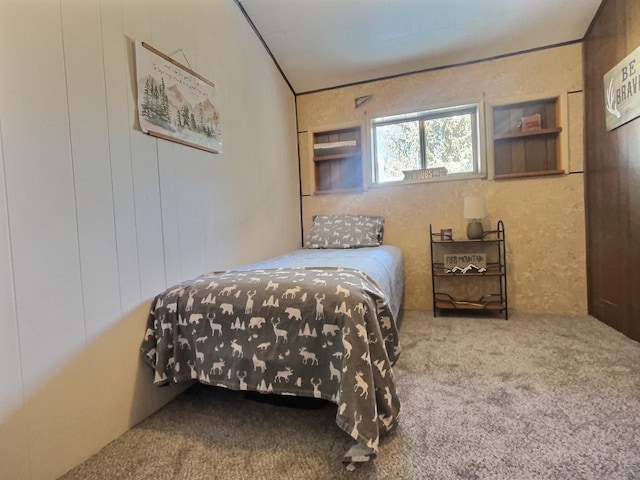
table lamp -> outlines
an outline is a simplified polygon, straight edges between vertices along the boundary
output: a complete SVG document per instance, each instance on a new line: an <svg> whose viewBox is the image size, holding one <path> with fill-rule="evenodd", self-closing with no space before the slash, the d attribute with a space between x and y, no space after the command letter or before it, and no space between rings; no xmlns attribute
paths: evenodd
<svg viewBox="0 0 640 480"><path fill-rule="evenodd" d="M464 198L464 218L470 221L467 226L467 235L468 239L482 239L484 235L483 227L479 220L480 220L486 216L484 197L480 196L470 196Z"/></svg>

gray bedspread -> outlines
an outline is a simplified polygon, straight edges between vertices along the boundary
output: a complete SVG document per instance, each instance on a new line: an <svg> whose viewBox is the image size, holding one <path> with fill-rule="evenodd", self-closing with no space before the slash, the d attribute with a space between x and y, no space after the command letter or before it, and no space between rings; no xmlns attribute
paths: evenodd
<svg viewBox="0 0 640 480"><path fill-rule="evenodd" d="M336 424L357 441L377 452L379 436L393 429L397 424L400 407L394 384L392 367L400 353L394 312L385 293L378 286L388 274L374 271L375 279L362 271L342 266L321 266L264 268L268 263L230 271L210 273L179 284L156 296L152 304L141 349L143 358L154 369L154 383L158 385L195 379L206 384L233 389L322 398L337 404ZM386 268L397 269L389 263L373 260ZM387 289L403 288L388 284Z"/></svg>
<svg viewBox="0 0 640 480"><path fill-rule="evenodd" d="M283 255L238 268L242 270L261 268L327 267L338 267L351 268L365 272L378 285L389 301L390 306L396 320L400 311L404 288L404 265L402 252L398 247L391 245L380 245L382 246L348 249L299 249Z"/></svg>

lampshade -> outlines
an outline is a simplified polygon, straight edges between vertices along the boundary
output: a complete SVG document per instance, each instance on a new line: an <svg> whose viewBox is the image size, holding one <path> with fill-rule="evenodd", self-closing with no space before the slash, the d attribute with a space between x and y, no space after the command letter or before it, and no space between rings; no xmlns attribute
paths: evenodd
<svg viewBox="0 0 640 480"><path fill-rule="evenodd" d="M470 196L464 198L464 219L480 219L484 218L486 214L485 207L485 202L483 196Z"/></svg>

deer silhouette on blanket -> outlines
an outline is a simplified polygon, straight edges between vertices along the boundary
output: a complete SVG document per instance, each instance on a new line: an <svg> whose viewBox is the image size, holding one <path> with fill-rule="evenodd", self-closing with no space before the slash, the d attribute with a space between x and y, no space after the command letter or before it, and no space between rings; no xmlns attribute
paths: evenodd
<svg viewBox="0 0 640 480"><path fill-rule="evenodd" d="M251 290L246 293L246 294L248 298L245 307L245 314L251 314L253 310L253 306L254 304L253 297L257 294L256 290Z"/></svg>
<svg viewBox="0 0 640 480"><path fill-rule="evenodd" d="M271 319L271 321L276 339L276 343L278 343L278 339L281 338L283 339L283 343L288 343L288 334L287 330L283 329L279 329L278 326L280 323L280 318L277 318L277 321L273 319Z"/></svg>
<svg viewBox="0 0 640 480"><path fill-rule="evenodd" d="M362 396L366 399L368 398L368 392L369 386L363 379L363 373L359 371L355 374L356 385L354 387L354 392L358 393L358 389L359 389L363 392L359 394Z"/></svg>
<svg viewBox="0 0 640 480"><path fill-rule="evenodd" d="M213 320L213 318L208 317L209 322L212 333L212 336L216 336L216 332L219 332L220 336L222 336L222 324L216 323Z"/></svg>
<svg viewBox="0 0 640 480"><path fill-rule="evenodd" d="M322 302L325 298L325 297L324 293L321 297L317 294L314 295L314 296L316 300L316 314L315 318L316 320L320 320L324 319L324 306Z"/></svg>

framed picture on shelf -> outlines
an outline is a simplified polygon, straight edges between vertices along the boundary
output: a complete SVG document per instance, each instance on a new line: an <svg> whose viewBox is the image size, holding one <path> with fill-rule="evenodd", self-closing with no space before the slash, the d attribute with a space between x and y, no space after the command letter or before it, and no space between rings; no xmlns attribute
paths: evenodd
<svg viewBox="0 0 640 480"><path fill-rule="evenodd" d="M441 229L440 234L441 240L446 241L448 240L449 241L453 240L452 229L448 228L449 229Z"/></svg>

